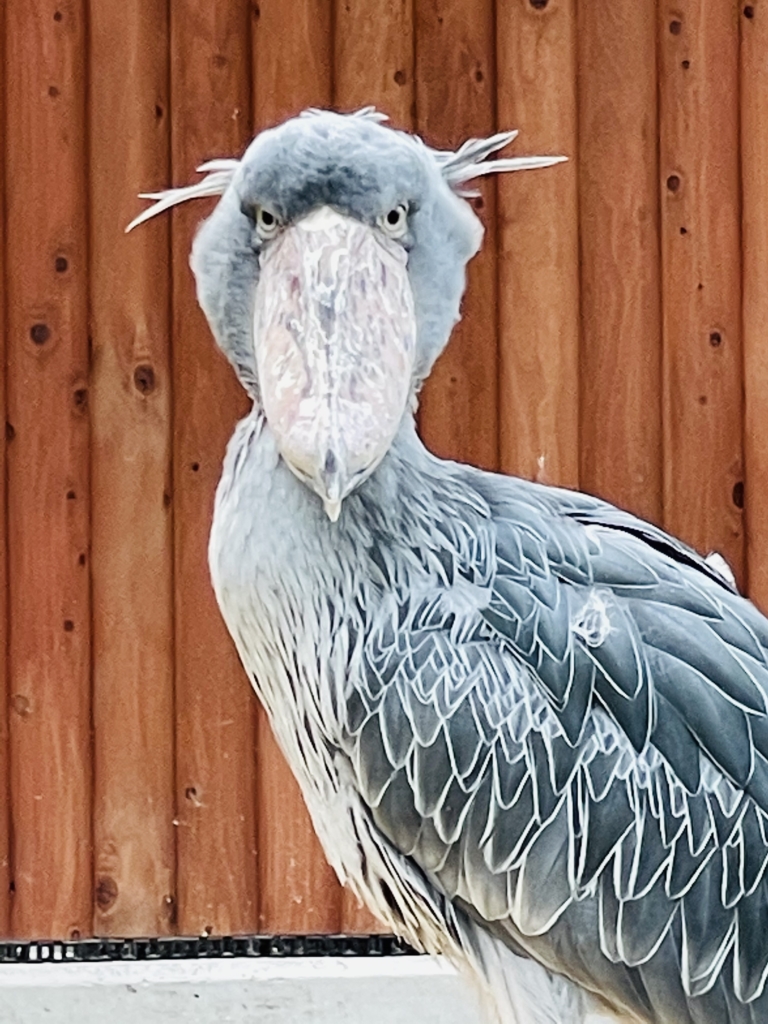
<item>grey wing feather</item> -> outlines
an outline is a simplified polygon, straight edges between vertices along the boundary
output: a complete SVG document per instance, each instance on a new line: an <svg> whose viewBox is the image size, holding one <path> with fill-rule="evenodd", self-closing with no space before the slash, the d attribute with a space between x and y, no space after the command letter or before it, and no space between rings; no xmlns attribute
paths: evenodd
<svg viewBox="0 0 768 1024"><path fill-rule="evenodd" d="M585 496L455 468L457 483L420 555L432 590L403 591L366 636L364 673L349 695L349 738L361 791L380 830L421 867L439 888L510 945L649 1021L689 1021L693 1024L768 1020L768 881L768 623L705 560L655 527ZM371 555L385 575L392 564ZM472 496L456 507L459 491Z"/></svg>

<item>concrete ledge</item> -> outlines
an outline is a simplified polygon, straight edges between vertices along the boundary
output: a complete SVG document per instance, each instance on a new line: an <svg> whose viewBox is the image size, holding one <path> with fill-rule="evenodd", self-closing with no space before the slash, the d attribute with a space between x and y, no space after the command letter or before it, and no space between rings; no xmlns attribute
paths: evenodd
<svg viewBox="0 0 768 1024"><path fill-rule="evenodd" d="M486 1020L473 988L446 963L430 957L314 957L310 958L265 959L169 960L125 962L14 964L0 966L0 1024L190 1024L415 1024L482 1024ZM586 1024L601 1024L605 1019L591 1016Z"/></svg>
<svg viewBox="0 0 768 1024"><path fill-rule="evenodd" d="M345 1024L465 1024L484 1020L473 989L446 964L428 957L346 958L321 958L270 960L249 959L10 965L0 965L0 1021L4 1024L146 1024Z"/></svg>

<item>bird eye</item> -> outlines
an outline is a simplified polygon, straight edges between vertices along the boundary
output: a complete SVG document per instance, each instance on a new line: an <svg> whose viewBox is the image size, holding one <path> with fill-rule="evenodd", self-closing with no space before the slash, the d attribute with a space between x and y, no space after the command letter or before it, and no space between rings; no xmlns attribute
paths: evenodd
<svg viewBox="0 0 768 1024"><path fill-rule="evenodd" d="M261 239L266 241L275 237L281 226L279 218L272 212L264 207L258 207L256 213L256 230L258 235Z"/></svg>
<svg viewBox="0 0 768 1024"><path fill-rule="evenodd" d="M408 228L407 216L408 212L406 205L401 204L379 217L377 223L381 230L390 237L395 239L403 237L406 233Z"/></svg>

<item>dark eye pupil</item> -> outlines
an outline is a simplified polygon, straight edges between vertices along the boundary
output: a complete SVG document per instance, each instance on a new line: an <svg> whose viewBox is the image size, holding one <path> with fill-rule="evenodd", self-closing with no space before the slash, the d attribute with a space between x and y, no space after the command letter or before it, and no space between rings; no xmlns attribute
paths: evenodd
<svg viewBox="0 0 768 1024"><path fill-rule="evenodd" d="M273 226L275 222L274 216L268 211L262 209L261 214L261 221L264 226L269 228Z"/></svg>
<svg viewBox="0 0 768 1024"><path fill-rule="evenodd" d="M387 217L387 223L391 226L396 226L399 224L401 217L401 211L398 209L393 209L388 212Z"/></svg>

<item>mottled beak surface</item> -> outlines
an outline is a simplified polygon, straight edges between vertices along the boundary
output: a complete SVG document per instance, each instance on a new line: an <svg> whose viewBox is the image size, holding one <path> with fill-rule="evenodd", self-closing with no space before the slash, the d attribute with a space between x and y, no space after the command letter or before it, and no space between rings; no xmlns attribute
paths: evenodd
<svg viewBox="0 0 768 1024"><path fill-rule="evenodd" d="M375 469L391 445L409 400L416 343L416 325L405 250L378 230L323 206L284 231L264 252L255 300L254 343L263 408L281 453L293 473L320 496L330 520L337 520L343 499Z"/></svg>

